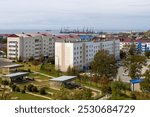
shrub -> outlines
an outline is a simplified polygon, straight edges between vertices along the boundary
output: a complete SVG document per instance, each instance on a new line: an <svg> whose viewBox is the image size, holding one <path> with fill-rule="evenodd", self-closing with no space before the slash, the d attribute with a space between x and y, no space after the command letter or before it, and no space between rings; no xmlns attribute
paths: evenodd
<svg viewBox="0 0 150 117"><path fill-rule="evenodd" d="M20 89L17 85L15 89L16 92L20 92Z"/></svg>
<svg viewBox="0 0 150 117"><path fill-rule="evenodd" d="M25 85L23 90L26 90L27 88L27 86Z"/></svg>
<svg viewBox="0 0 150 117"><path fill-rule="evenodd" d="M45 88L41 88L40 90L40 94L43 95L47 94L46 93Z"/></svg>
<svg viewBox="0 0 150 117"><path fill-rule="evenodd" d="M28 72L31 72L30 68L29 70L28 68Z"/></svg>
<svg viewBox="0 0 150 117"><path fill-rule="evenodd" d="M38 92L38 90L36 86L33 86L32 88L32 92Z"/></svg>
<svg viewBox="0 0 150 117"><path fill-rule="evenodd" d="M16 88L16 85L12 85L11 87L14 92Z"/></svg>
<svg viewBox="0 0 150 117"><path fill-rule="evenodd" d="M23 90L20 92L24 94L25 92L25 90Z"/></svg>
<svg viewBox="0 0 150 117"><path fill-rule="evenodd" d="M33 85L31 83L29 86L28 84L27 90L30 92L32 92Z"/></svg>
<svg viewBox="0 0 150 117"><path fill-rule="evenodd" d="M5 80L3 80L2 83L2 85L9 85L9 81Z"/></svg>

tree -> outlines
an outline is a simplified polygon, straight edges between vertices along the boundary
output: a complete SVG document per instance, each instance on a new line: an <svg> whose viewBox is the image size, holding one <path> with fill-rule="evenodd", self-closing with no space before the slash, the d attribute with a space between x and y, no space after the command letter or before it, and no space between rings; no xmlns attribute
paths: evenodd
<svg viewBox="0 0 150 117"><path fill-rule="evenodd" d="M34 57L32 55L30 58L29 56L29 61L33 61L34 59Z"/></svg>
<svg viewBox="0 0 150 117"><path fill-rule="evenodd" d="M70 66L69 66L66 73L68 74L66 75L71 75L72 74L72 70Z"/></svg>
<svg viewBox="0 0 150 117"><path fill-rule="evenodd" d="M19 56L18 62L22 62L23 61L21 56Z"/></svg>
<svg viewBox="0 0 150 117"><path fill-rule="evenodd" d="M36 66L40 64L41 63L37 60L33 60L32 63L32 64Z"/></svg>
<svg viewBox="0 0 150 117"><path fill-rule="evenodd" d="M120 81L114 81L116 82L112 82L111 85L112 95L112 99L119 99L123 94L124 96L123 91L128 90L128 88L126 84Z"/></svg>
<svg viewBox="0 0 150 117"><path fill-rule="evenodd" d="M146 57L145 56L137 55L130 55L125 59L124 63L126 72L127 71L129 71L129 76L133 79L137 79L141 76L141 72L144 65L146 65Z"/></svg>
<svg viewBox="0 0 150 117"><path fill-rule="evenodd" d="M38 92L38 90L36 86L33 86L32 88L32 92Z"/></svg>
<svg viewBox="0 0 150 117"><path fill-rule="evenodd" d="M44 63L44 59L45 59L43 54L41 54L39 60L39 61Z"/></svg>
<svg viewBox="0 0 150 117"><path fill-rule="evenodd" d="M68 74L66 75L78 75L79 72L77 68L76 67L72 67L72 68L69 66L66 73Z"/></svg>
<svg viewBox="0 0 150 117"><path fill-rule="evenodd" d="M111 91L110 85L110 81L108 77L104 76L102 77L101 77L100 81L100 85L102 93L105 94L109 94Z"/></svg>
<svg viewBox="0 0 150 117"><path fill-rule="evenodd" d="M120 51L120 58L122 59L126 58L126 52L125 52L121 50Z"/></svg>
<svg viewBox="0 0 150 117"><path fill-rule="evenodd" d="M9 85L9 81L7 80L2 80L2 85Z"/></svg>
<svg viewBox="0 0 150 117"><path fill-rule="evenodd" d="M91 69L94 74L95 72L95 75L103 77L102 76L104 75L109 78L111 77L115 77L117 73L117 67L115 63L116 63L115 59L113 55L110 55L108 51L102 50L103 51L98 51L98 53L96 53L96 54L93 61L91 63Z"/></svg>
<svg viewBox="0 0 150 117"><path fill-rule="evenodd" d="M150 57L150 51L146 51L145 53L144 51L144 55L148 58Z"/></svg>
<svg viewBox="0 0 150 117"><path fill-rule="evenodd" d="M46 93L46 92L45 88L41 88L39 91L41 95L45 95Z"/></svg>
<svg viewBox="0 0 150 117"><path fill-rule="evenodd" d="M16 92L20 92L20 88L17 86L16 85L15 90Z"/></svg>
<svg viewBox="0 0 150 117"><path fill-rule="evenodd" d="M92 96L92 91L89 89L81 89L83 90L78 89L70 90L62 88L61 91L55 94L54 95L55 99L66 100L88 100L93 99Z"/></svg>
<svg viewBox="0 0 150 117"><path fill-rule="evenodd" d="M31 84L30 83L27 87L27 90L30 92L32 92L32 88L35 87Z"/></svg>
<svg viewBox="0 0 150 117"><path fill-rule="evenodd" d="M129 52L129 55L134 55L136 52L136 45L135 44L131 44L131 45L128 52Z"/></svg>
<svg viewBox="0 0 150 117"><path fill-rule="evenodd" d="M32 63L35 67L35 71L36 70L36 66L37 66L41 63L37 60L33 60Z"/></svg>
<svg viewBox="0 0 150 117"><path fill-rule="evenodd" d="M144 72L145 79L140 83L140 87L143 92L150 92L150 70L146 70L145 74Z"/></svg>

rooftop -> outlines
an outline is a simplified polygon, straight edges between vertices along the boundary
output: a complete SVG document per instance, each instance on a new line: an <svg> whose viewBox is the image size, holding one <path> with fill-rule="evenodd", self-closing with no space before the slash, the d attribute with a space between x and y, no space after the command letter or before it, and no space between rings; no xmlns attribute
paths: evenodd
<svg viewBox="0 0 150 117"><path fill-rule="evenodd" d="M15 77L24 76L28 74L28 72L19 72L10 74L6 75L2 75L5 77L14 78Z"/></svg>
<svg viewBox="0 0 150 117"><path fill-rule="evenodd" d="M133 84L140 83L144 80L142 79L132 79L134 80L130 80L130 82Z"/></svg>
<svg viewBox="0 0 150 117"><path fill-rule="evenodd" d="M10 65L2 66L2 68L11 68L22 67L24 65L20 64L12 64L14 65Z"/></svg>
<svg viewBox="0 0 150 117"><path fill-rule="evenodd" d="M74 80L72 79L76 78L76 76L62 76L60 77L55 78L49 80L51 81L53 81L64 82L70 80Z"/></svg>

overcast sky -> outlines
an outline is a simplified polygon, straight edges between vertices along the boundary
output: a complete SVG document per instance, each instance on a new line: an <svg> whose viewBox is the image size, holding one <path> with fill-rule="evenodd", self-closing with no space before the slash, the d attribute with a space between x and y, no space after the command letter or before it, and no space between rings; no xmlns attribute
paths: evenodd
<svg viewBox="0 0 150 117"><path fill-rule="evenodd" d="M125 29L150 29L150 0L0 0L0 29L47 29L60 28L65 26L68 27L93 27L97 29L105 29L109 30L116 29L114 30Z"/></svg>

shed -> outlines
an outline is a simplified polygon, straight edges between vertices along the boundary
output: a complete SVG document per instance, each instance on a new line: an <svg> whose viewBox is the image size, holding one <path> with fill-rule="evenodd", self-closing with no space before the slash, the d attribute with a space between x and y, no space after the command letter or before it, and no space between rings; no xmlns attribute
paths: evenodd
<svg viewBox="0 0 150 117"><path fill-rule="evenodd" d="M13 82L16 81L22 81L24 77L28 75L30 73L26 72L16 72L18 73L6 74L8 75L3 75L3 79Z"/></svg>
<svg viewBox="0 0 150 117"><path fill-rule="evenodd" d="M66 83L71 82L77 77L75 76L60 76L62 77L58 77L56 78L50 79L50 87L59 88L65 85Z"/></svg>
<svg viewBox="0 0 150 117"><path fill-rule="evenodd" d="M13 65L9 65L3 66L1 67L3 75L4 74L8 74L12 72L14 72L18 69L17 68L25 66L21 64L11 64Z"/></svg>

